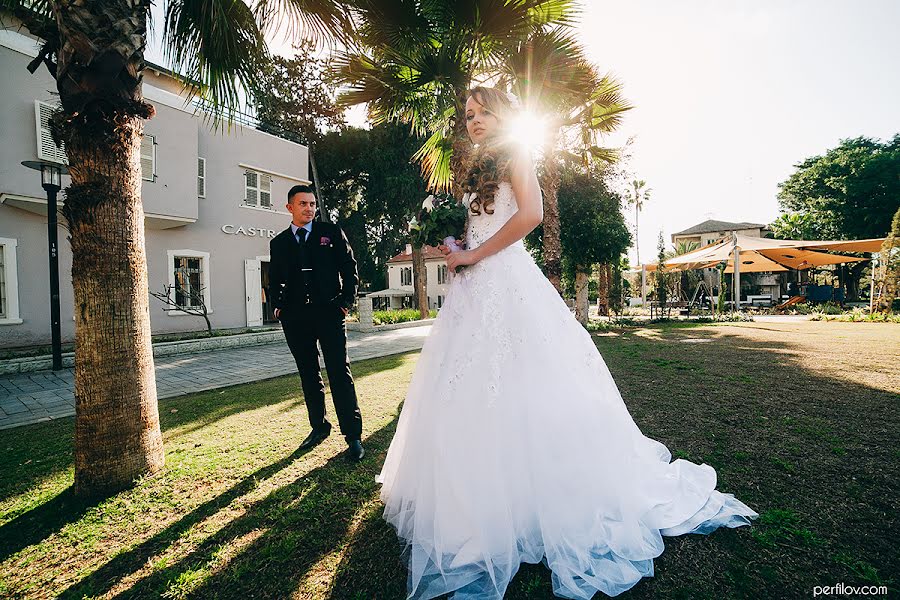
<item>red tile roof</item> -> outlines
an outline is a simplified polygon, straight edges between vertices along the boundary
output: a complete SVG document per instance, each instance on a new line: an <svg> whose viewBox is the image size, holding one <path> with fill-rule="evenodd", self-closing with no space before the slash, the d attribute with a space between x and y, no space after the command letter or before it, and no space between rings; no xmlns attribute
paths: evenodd
<svg viewBox="0 0 900 600"><path fill-rule="evenodd" d="M435 259L440 259L444 257L442 253L436 247L425 245L423 248L423 253L426 260ZM410 262L412 259L412 254L405 251L389 259L388 263L403 262Z"/></svg>

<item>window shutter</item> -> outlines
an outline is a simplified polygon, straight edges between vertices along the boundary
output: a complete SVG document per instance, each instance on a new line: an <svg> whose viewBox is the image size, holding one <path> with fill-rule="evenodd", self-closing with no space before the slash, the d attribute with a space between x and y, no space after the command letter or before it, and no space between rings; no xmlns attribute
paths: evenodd
<svg viewBox="0 0 900 600"><path fill-rule="evenodd" d="M205 158L198 157L198 171L197 192L199 198L205 198L205 181L206 177L205 168Z"/></svg>
<svg viewBox="0 0 900 600"><path fill-rule="evenodd" d="M245 171L245 203L256 206L258 203L258 194L257 190L258 186L258 178L257 173L250 171Z"/></svg>
<svg viewBox="0 0 900 600"><path fill-rule="evenodd" d="M57 111L58 107L52 104L35 100L35 115L37 139L37 155L39 159L61 164L67 164L67 158L64 147L59 146L53 141L49 126L49 120L53 113Z"/></svg>
<svg viewBox="0 0 900 600"><path fill-rule="evenodd" d="M267 175L262 175L259 177L260 181L260 206L271 208L271 177Z"/></svg>
<svg viewBox="0 0 900 600"><path fill-rule="evenodd" d="M141 142L140 155L140 159L142 179L148 181L154 181L156 174L155 167L156 149L155 136L144 134Z"/></svg>

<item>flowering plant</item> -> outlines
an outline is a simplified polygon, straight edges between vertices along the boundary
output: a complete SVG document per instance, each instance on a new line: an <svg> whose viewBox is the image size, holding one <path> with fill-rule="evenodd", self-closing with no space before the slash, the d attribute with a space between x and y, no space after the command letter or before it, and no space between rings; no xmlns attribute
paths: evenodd
<svg viewBox="0 0 900 600"><path fill-rule="evenodd" d="M466 209L451 197L438 199L430 194L425 200L417 214L409 222L409 231L413 242L419 246L427 245L436 246L440 244L445 244L453 251L461 249L456 243L455 236L461 232L465 226L466 216Z"/></svg>

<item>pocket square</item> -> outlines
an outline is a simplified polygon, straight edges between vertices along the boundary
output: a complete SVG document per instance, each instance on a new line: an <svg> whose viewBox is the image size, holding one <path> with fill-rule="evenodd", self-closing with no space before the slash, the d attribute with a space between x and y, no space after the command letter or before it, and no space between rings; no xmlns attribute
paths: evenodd
<svg viewBox="0 0 900 600"><path fill-rule="evenodd" d="M320 245L331 245L331 242L330 238L326 237L322 237L320 240Z"/></svg>

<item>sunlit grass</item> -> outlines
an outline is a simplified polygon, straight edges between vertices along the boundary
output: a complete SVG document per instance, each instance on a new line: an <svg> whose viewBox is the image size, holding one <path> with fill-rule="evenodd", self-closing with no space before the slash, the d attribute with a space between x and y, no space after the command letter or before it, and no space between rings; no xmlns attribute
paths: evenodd
<svg viewBox="0 0 900 600"><path fill-rule="evenodd" d="M407 576L394 530L383 521L375 476L381 467L418 354L405 354L353 365L365 424L367 459L357 465L343 459L344 440L337 434L308 454L294 452L309 429L297 375L164 401L160 405L167 457L166 470L139 482L135 488L96 503L83 503L70 496L72 419L0 432L0 597L145 598L227 598L377 599L404 597ZM627 593L630 598L693 597L791 597L806 594L817 581L896 585L893 574L900 571L896 551L900 413L900 341L894 324L818 323L792 324L750 323L622 328L593 336L642 432L665 443L676 457L715 466L720 489L740 497L763 516L750 528L666 539L666 551L655 561L656 574ZM509 600L551 598L550 573L541 565L523 566L506 595Z"/></svg>

